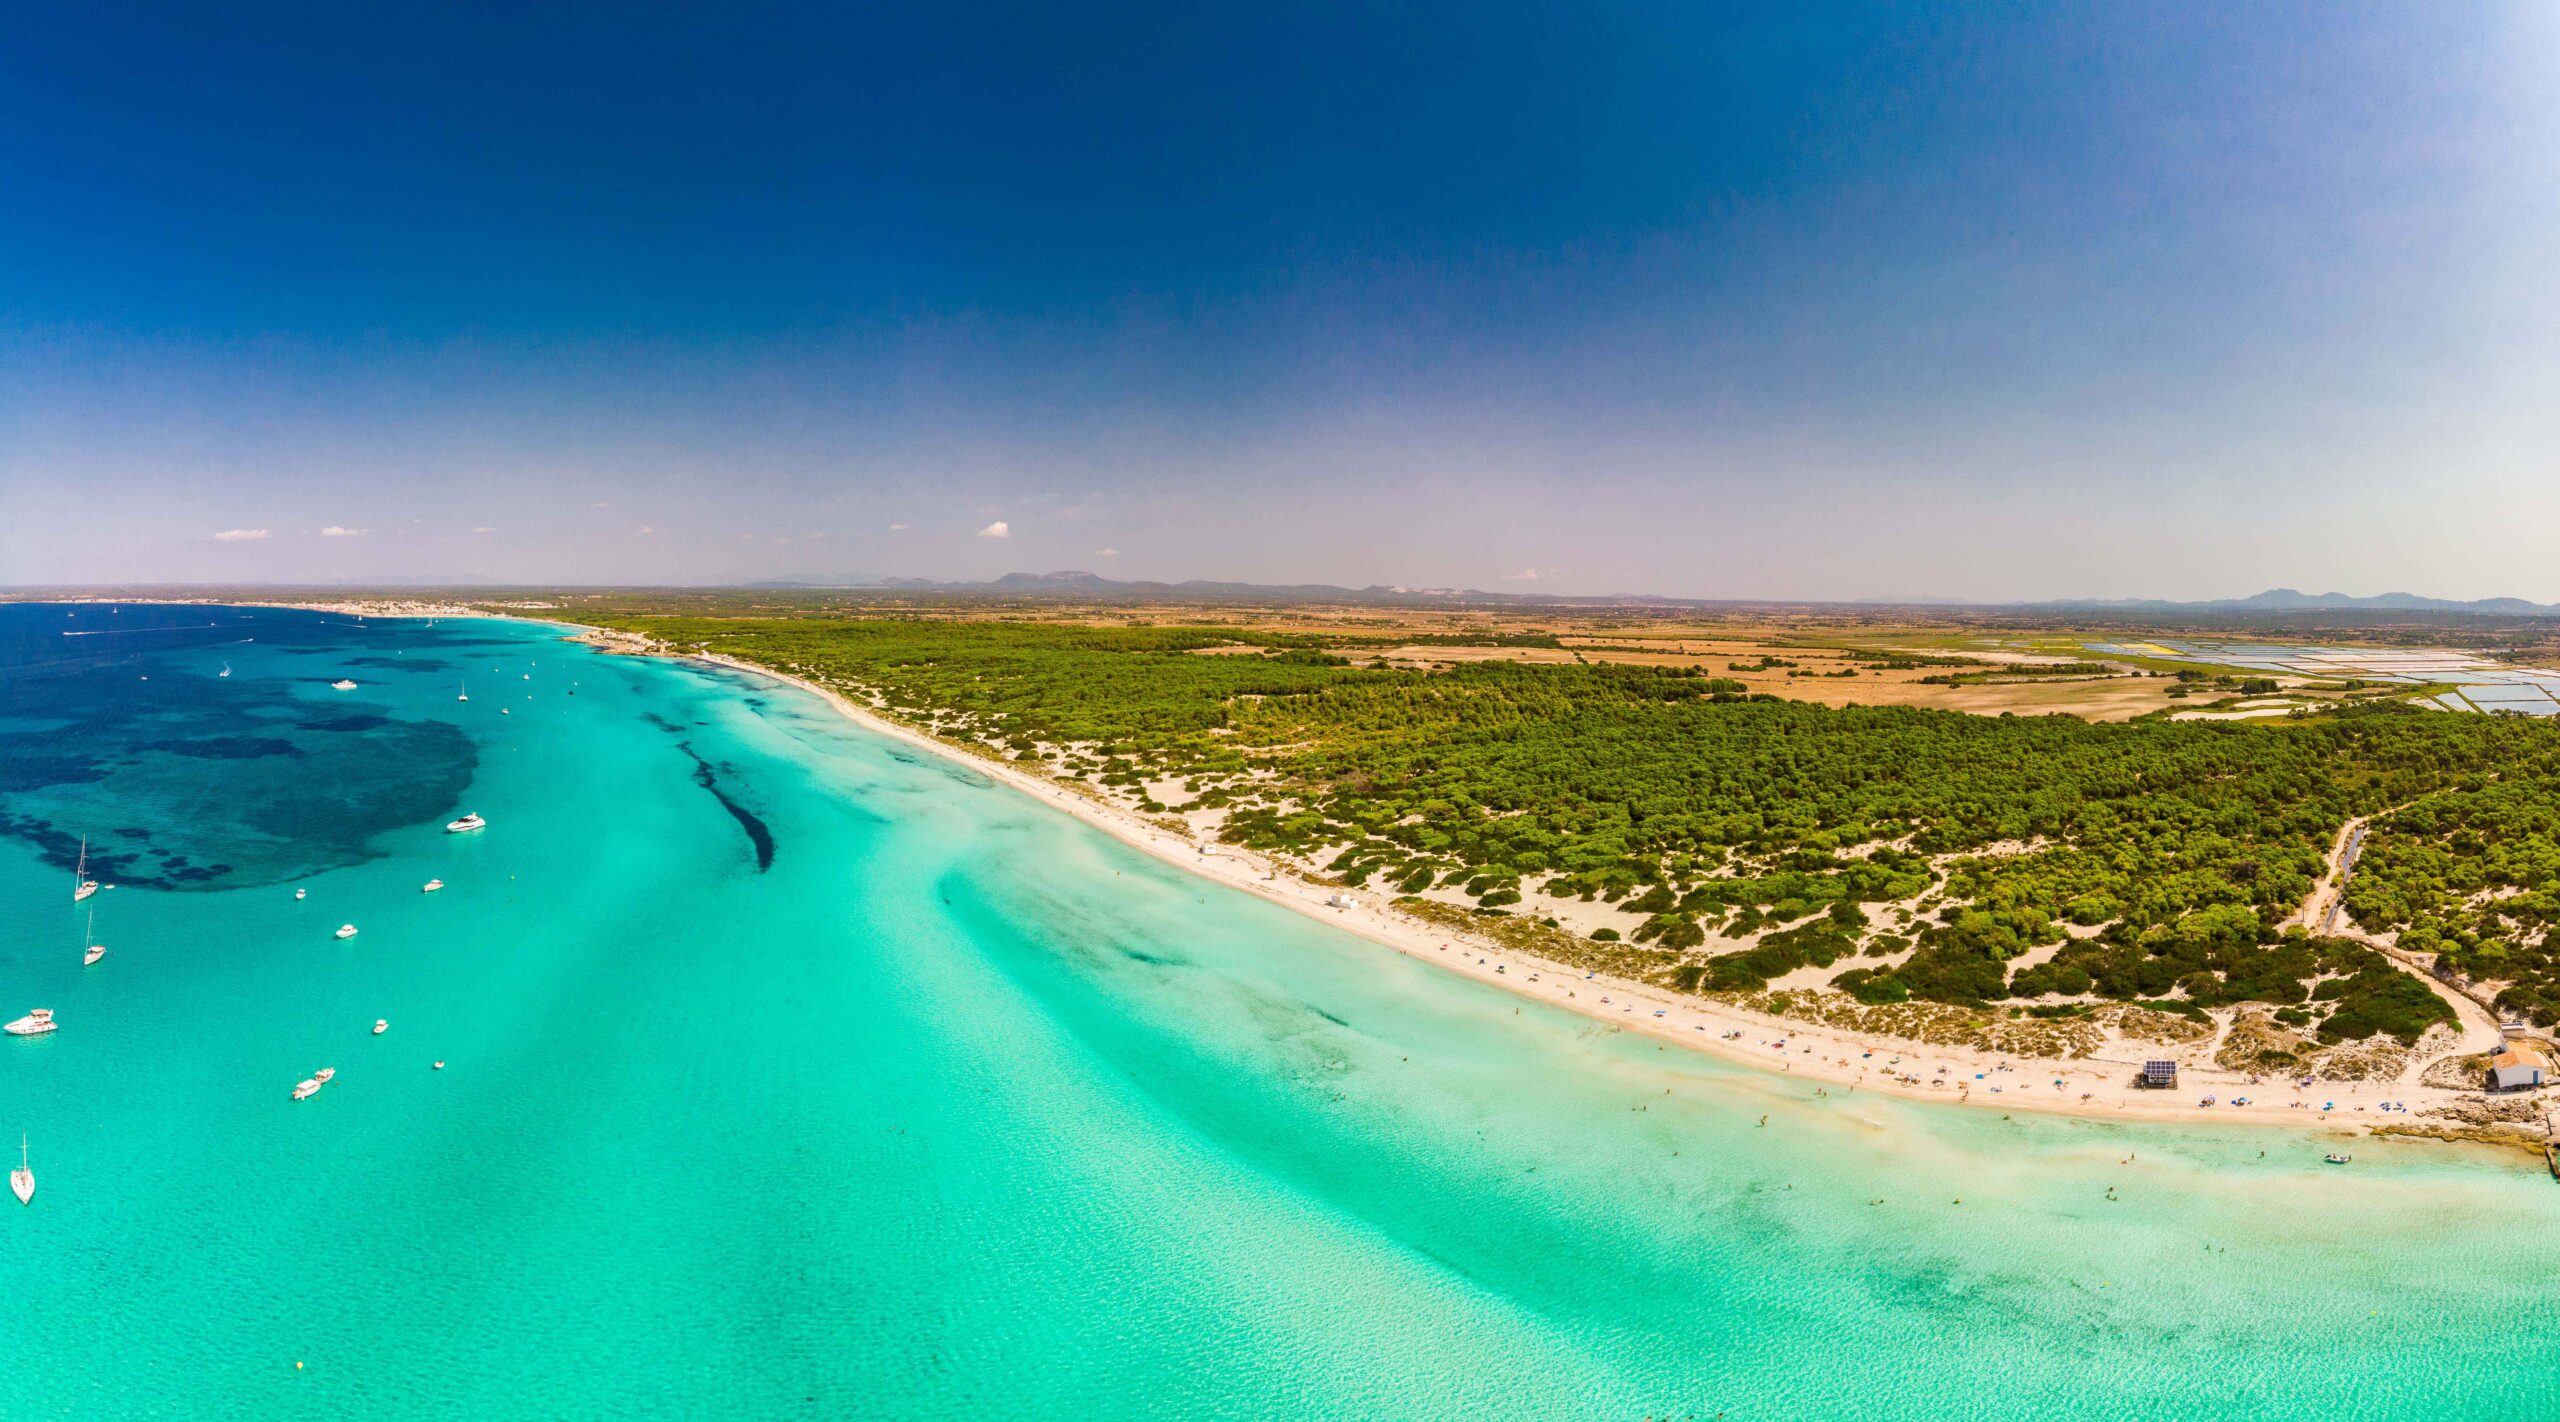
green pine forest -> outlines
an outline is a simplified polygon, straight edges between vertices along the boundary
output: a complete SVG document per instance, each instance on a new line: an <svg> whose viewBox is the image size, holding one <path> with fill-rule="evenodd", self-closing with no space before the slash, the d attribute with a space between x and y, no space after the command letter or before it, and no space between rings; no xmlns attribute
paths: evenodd
<svg viewBox="0 0 2560 1422"><path fill-rule="evenodd" d="M1642 917L1627 936L1664 983L1743 994L1804 966L1839 967L1831 983L1862 1001L2070 1011L2073 1003L2136 1002L2187 1015L2252 1002L2323 1042L2414 1037L2452 1013L2427 986L2360 943L2277 928L2323 875L2325 854L2349 817L2378 815L2346 901L2355 923L2500 989L2500 1006L2548 1026L2560 1015L2560 728L2523 720L2365 703L2279 723L2089 723L2069 716L1993 717L1907 707L1831 707L1741 694L1738 683L1685 668L1477 663L1430 671L1387 667L1358 638L1242 634L1231 628L889 618L674 618L634 612L584 616L597 624L816 678L981 751L1154 801L1145 787L1178 780L1200 806L1223 807L1228 841L1325 859L1328 874L1388 896L1457 888L1486 917L1524 913L1523 892L1608 902Z"/></svg>

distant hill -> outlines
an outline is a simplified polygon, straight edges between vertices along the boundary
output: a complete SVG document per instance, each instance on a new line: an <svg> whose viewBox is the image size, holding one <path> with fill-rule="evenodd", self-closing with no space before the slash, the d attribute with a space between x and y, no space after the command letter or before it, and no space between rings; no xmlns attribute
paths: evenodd
<svg viewBox="0 0 2560 1422"><path fill-rule="evenodd" d="M2274 589L2245 598L2195 601L2072 599L2034 605L2061 608L2117 609L2206 612L2301 611L2359 610L2464 613L2510 616L2560 616L2560 605L2540 604L2517 598L2462 600L2439 599L2399 591L2361 597L2335 592L2308 594L2292 589Z"/></svg>

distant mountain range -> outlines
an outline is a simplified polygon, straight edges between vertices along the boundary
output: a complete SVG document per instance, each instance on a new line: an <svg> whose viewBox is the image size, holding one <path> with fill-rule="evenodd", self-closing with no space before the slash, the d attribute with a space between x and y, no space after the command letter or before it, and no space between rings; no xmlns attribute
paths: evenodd
<svg viewBox="0 0 2560 1422"><path fill-rule="evenodd" d="M1162 581L1110 579L1089 571L1068 570L1039 573L1012 573L987 581L960 581L851 575L842 577L799 575L742 585L748 589L900 591L949 596L1049 597L1101 602L1260 601L1401 605L1499 604L1735 607L1791 605L1768 599L1689 599L1636 594L1586 596L1381 585L1354 588L1324 584L1271 585L1211 580ZM1974 603L1942 599L1880 599L1840 605L2011 608L2178 613L2269 613L2339 611L2393 611L2515 616L2560 616L2560 604L2541 604L2518 598L2450 600L2397 592L2368 596L2275 589L2244 598L2185 601L2158 599L2072 599L2027 603Z"/></svg>
<svg viewBox="0 0 2560 1422"><path fill-rule="evenodd" d="M2450 600L2399 592L2360 597L2336 592L2308 594L2292 589L2274 589L2245 598L2195 601L2073 599L2034 605L2071 608L2189 611L2312 611L2339 610L2413 611L2515 616L2560 616L2560 605L2536 603L2518 598Z"/></svg>

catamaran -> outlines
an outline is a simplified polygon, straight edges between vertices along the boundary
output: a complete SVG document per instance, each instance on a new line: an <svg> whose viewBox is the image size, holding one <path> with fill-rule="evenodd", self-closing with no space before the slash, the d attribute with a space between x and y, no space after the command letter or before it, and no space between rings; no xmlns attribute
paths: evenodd
<svg viewBox="0 0 2560 1422"><path fill-rule="evenodd" d="M21 1165L11 1172L10 1181L13 1193L23 1206L31 1203L35 1188L35 1180L27 1156L27 1138L22 1134L22 1156Z"/></svg>
<svg viewBox="0 0 2560 1422"><path fill-rule="evenodd" d="M84 834L82 841L78 863L75 868L75 886L74 903L86 900L98 890L99 886L97 882L88 878L85 873L86 839Z"/></svg>
<svg viewBox="0 0 2560 1422"><path fill-rule="evenodd" d="M12 1035L29 1036L46 1034L56 1030L52 1009L35 1008L26 1015L0 1026L0 1030Z"/></svg>

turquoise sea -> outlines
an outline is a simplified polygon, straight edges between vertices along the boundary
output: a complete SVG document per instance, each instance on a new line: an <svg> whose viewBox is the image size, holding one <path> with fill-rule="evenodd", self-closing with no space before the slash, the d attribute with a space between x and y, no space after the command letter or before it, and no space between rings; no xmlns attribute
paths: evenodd
<svg viewBox="0 0 2560 1422"><path fill-rule="evenodd" d="M60 1032L0 1042L0 1135L25 1133L40 1186L31 1208L0 1198L0 1415L188 1417L2255 1419L2560 1415L2560 1186L2508 1155L2362 1142L2341 1169L2316 1135L2036 1121L1843 1093L1678 1052L1460 980L1158 864L968 770L863 733L799 692L732 673L591 654L534 623L390 621L260 609L0 606L0 1017L51 1006ZM75 907L71 871L84 833L101 894ZM319 1066L339 1076L309 1102L287 1093ZM441 828L465 809L490 820L477 836Z"/></svg>

